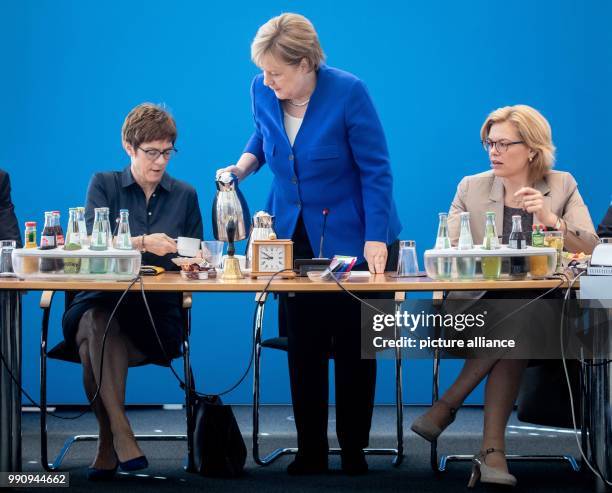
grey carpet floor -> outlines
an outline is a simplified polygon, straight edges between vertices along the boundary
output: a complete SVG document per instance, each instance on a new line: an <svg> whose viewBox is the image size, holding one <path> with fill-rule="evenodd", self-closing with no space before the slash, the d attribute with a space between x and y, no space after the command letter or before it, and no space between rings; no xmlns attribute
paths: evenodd
<svg viewBox="0 0 612 493"><path fill-rule="evenodd" d="M94 454L95 443L79 443L73 447L64 461L63 468L70 473L70 492L112 491L136 493L141 491L272 492L378 491L441 492L465 490L471 466L466 462L450 462L445 473L435 473L430 469L430 445L409 430L410 423L424 408L406 407L404 421L405 458L399 467L391 466L391 457L369 456L370 473L360 477L348 477L340 473L339 457L330 457L331 474L308 477L289 477L284 470L292 457L283 457L267 467L259 467L254 463L250 452L252 431L251 408L238 406L234 409L249 451L245 474L241 478L228 480L205 478L182 471L186 448L185 442L142 442L143 447L151 466L140 474L119 474L111 483L95 484L86 481L86 469ZM589 475L573 472L568 464L563 462L514 462L509 466L520 482L515 491L564 492L593 491L594 485ZM519 422L513 415L508 430L508 453L527 454L567 454L579 457L574 436L570 431L529 425ZM439 442L439 453L473 454L478 450L483 411L479 408L463 408L452 425L445 432ZM295 431L290 406L267 406L262 409L260 446L263 454L278 447L295 446ZM130 419L137 434L184 434L184 414L182 410L163 410L158 408L129 410ZM54 456L68 437L74 434L92 434L96 430L94 417L89 414L76 421L66 421L49 418L49 455ZM39 414L26 412L23 418L23 462L25 471L40 471ZM372 447L395 447L395 409L391 406L378 406L375 411L371 439ZM334 411L330 408L330 446L336 446ZM479 484L477 491L491 489Z"/></svg>

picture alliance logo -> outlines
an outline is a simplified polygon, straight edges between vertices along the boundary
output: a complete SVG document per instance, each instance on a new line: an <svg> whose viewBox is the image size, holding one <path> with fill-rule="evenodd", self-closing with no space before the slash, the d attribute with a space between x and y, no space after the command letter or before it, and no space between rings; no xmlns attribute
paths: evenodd
<svg viewBox="0 0 612 493"><path fill-rule="evenodd" d="M373 317L373 323L372 327L374 331L379 332L387 328L397 327L406 329L413 332L419 328L453 328L457 331L460 332L466 329L484 327L487 311L477 314L438 314L427 313L423 311L419 313L412 313L405 311L394 314L375 314Z"/></svg>

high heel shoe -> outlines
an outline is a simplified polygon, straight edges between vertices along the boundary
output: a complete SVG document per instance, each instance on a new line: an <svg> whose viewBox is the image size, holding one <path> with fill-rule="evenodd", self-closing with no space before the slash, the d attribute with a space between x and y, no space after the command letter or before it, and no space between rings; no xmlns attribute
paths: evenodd
<svg viewBox="0 0 612 493"><path fill-rule="evenodd" d="M514 487L517 483L516 477L511 474L492 467L486 464L486 456L491 453L498 452L505 454L504 450L500 449L490 448L481 452L472 459L473 464L470 478L468 484L468 488L473 488L478 480L482 483L494 484Z"/></svg>
<svg viewBox="0 0 612 493"><path fill-rule="evenodd" d="M91 467L88 468L87 473L87 480L95 482L99 482L112 480L115 476L119 465L118 461L117 464L111 469L102 469Z"/></svg>
<svg viewBox="0 0 612 493"><path fill-rule="evenodd" d="M145 455L130 459L124 462L119 461L119 466L122 471L128 472L141 470L147 468L149 464L147 459Z"/></svg>
<svg viewBox="0 0 612 493"><path fill-rule="evenodd" d="M431 442L437 439L444 429L450 425L455 420L456 416L457 408L453 408L451 404L444 400L440 399L433 405L440 403L444 404L448 408L450 416L448 423L444 426L442 428L437 425L425 414L422 415L415 419L411 426L411 430L423 438Z"/></svg>

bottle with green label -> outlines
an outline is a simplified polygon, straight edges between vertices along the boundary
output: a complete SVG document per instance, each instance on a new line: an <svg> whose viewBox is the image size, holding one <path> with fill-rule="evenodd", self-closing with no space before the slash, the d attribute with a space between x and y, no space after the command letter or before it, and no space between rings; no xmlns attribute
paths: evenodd
<svg viewBox="0 0 612 493"><path fill-rule="evenodd" d="M532 237L531 238L533 247L544 247L544 236L542 228L542 225L538 224L534 224L533 227Z"/></svg>

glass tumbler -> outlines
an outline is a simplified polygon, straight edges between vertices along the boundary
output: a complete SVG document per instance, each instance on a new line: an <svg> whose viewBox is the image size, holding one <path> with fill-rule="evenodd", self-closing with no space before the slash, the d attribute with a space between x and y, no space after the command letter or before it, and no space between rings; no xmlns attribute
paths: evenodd
<svg viewBox="0 0 612 493"><path fill-rule="evenodd" d="M217 269L221 267L221 263L223 250L224 242L220 241L202 241L201 243L202 253L202 258L212 265Z"/></svg>
<svg viewBox="0 0 612 493"><path fill-rule="evenodd" d="M16 241L12 240L0 240L0 276L5 277L13 277L14 273L12 263L12 253L16 246Z"/></svg>
<svg viewBox="0 0 612 493"><path fill-rule="evenodd" d="M544 231L544 246L548 247L555 248L557 252L557 256L556 271L559 271L561 269L562 261L562 255L564 247L564 237L562 231Z"/></svg>
<svg viewBox="0 0 612 493"><path fill-rule="evenodd" d="M417 257L415 240L407 240L405 241L400 241L398 262L397 267L397 277L406 277L415 276L419 274L418 260Z"/></svg>

